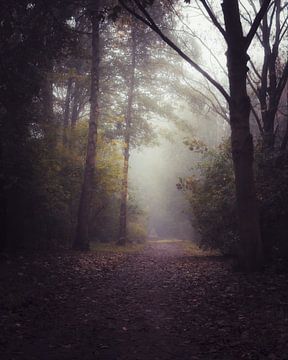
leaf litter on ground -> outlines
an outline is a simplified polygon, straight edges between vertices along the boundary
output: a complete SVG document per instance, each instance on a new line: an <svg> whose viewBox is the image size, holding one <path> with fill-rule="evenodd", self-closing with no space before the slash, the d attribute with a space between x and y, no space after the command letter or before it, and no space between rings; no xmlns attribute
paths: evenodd
<svg viewBox="0 0 288 360"><path fill-rule="evenodd" d="M110 251L83 253L63 252L59 253L9 254L1 255L0 264L0 352L5 360L95 359L142 360L151 359L212 360L265 359L288 360L288 278L284 266L273 266L261 273L247 275L232 271L231 260L218 256L194 256L183 242L155 242L147 243L145 250L133 252Z"/></svg>

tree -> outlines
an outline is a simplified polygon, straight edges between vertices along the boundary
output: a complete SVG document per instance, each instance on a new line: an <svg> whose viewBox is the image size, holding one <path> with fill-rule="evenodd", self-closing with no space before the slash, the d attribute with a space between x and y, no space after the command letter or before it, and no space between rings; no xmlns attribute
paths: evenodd
<svg viewBox="0 0 288 360"><path fill-rule="evenodd" d="M263 60L260 66L250 58L249 63L250 69L247 80L257 101L257 105L255 111L253 108L253 114L257 121L263 140L263 144L266 151L273 150L275 143L276 129L275 120L279 105L288 77L288 64L287 55L285 49L285 35L287 32L287 16L285 16L287 4L280 0L275 0L271 5L269 11L264 14L262 23L256 34L256 39L258 44L263 50ZM251 27L252 21L249 9L241 2L240 2L244 10L242 17ZM248 4L250 5L252 12L257 12L254 2L249 0ZM263 0L258 2L262 4Z"/></svg>
<svg viewBox="0 0 288 360"><path fill-rule="evenodd" d="M58 60L55 64L53 77L54 83L54 94L56 107L60 119L63 124L63 144L68 147L72 145L70 139L77 122L87 109L87 105L89 101L89 70L91 67L90 62L91 45L89 28L90 22L86 15L84 8L79 8L73 15L73 21L69 22L70 30L74 37L74 41L69 48L66 56L62 61Z"/></svg>
<svg viewBox="0 0 288 360"><path fill-rule="evenodd" d="M67 19L71 18L72 6L55 1L50 1L50 9L57 10L57 21L42 1L26 1L14 0L8 3L1 2L0 27L0 40L1 44L0 55L0 77L1 81L0 92L0 141L1 151L0 168L1 186L0 190L1 208L1 213L7 219L3 224L6 245L13 247L25 242L36 236L34 230L37 225L34 220L36 211L35 190L34 186L36 182L35 168L38 163L37 145L45 143L47 150L53 152L52 147L54 141L49 133L49 128L55 126L54 121L52 87L50 73L55 60L63 57L71 37L67 30Z"/></svg>
<svg viewBox="0 0 288 360"><path fill-rule="evenodd" d="M239 222L240 239L239 260L240 266L248 272L262 267L263 255L256 195L253 170L253 142L249 127L249 118L251 109L250 98L248 97L246 84L247 76L247 63L249 59L247 52L253 38L272 0L264 0L262 5L255 18L247 35L243 36L238 0L223 0L222 6L225 28L221 26L206 0L200 1L215 26L225 39L227 46L227 65L229 81L229 94L223 87L195 62L170 39L161 31L147 10L147 3L136 0L132 1L118 0L124 9L151 28L155 32L188 63L205 77L225 98L229 106L231 133L231 140L236 189L236 194Z"/></svg>
<svg viewBox="0 0 288 360"><path fill-rule="evenodd" d="M72 88L72 79L73 78L69 77L67 83L67 87L65 101L64 113L63 116L64 116L63 121L63 144L66 145L68 140L67 137L67 132L69 124L70 113L70 109Z"/></svg>
<svg viewBox="0 0 288 360"><path fill-rule="evenodd" d="M145 118L145 115L148 111L147 107L141 105L141 96L139 96L143 88L147 91L145 82L137 72L140 68L145 75L147 71L145 68L151 60L151 54L143 46L144 40L142 39L143 29L137 27L135 19L128 19L130 31L127 39L127 43L129 50L130 59L128 67L125 71L122 69L122 74L127 84L127 103L125 113L123 135L124 140L123 153L124 157L123 168L123 176L121 193L119 231L118 243L121 245L125 245L127 240L127 212L128 208L127 204L128 200L128 181L129 163L130 151L133 146L141 146L144 142L148 142L151 140L150 127ZM142 113L139 117L134 109L138 107Z"/></svg>
<svg viewBox="0 0 288 360"><path fill-rule="evenodd" d="M131 207L128 200L128 178L130 153L132 149L150 143L154 136L152 128L149 123L150 118L156 114L161 112L157 103L157 98L150 78L150 74L153 61L157 58L153 53L149 47L154 44L156 39L159 42L154 33L150 31L144 26L137 26L133 17L129 16L113 25L105 28L105 44L103 49L102 74L100 84L101 94L102 94L100 103L101 113L101 122L100 127L103 128L107 135L110 139L117 138L121 140L123 144L123 172L122 187L120 203L120 216L119 223L118 244L125 245L127 238L127 224L130 229L129 223L131 212Z"/></svg>
<svg viewBox="0 0 288 360"><path fill-rule="evenodd" d="M82 186L79 206L75 239L73 245L74 249L83 250L89 250L89 223L91 207L91 200L93 196L93 182L95 174L96 158L96 146L97 130L99 114L98 102L99 88L100 39L99 36L100 32L101 12L101 4L98 1L90 12L92 31L92 52L91 75L90 113L89 124L87 149L83 183Z"/></svg>
<svg viewBox="0 0 288 360"><path fill-rule="evenodd" d="M131 38L132 42L131 47L131 53L130 76L128 90L127 108L126 112L125 121L124 156L123 177L122 189L121 193L120 214L119 236L118 243L125 246L126 241L127 233L126 235L127 227L127 207L128 185L128 171L129 167L130 145L130 136L132 116L132 107L134 98L135 82L136 58L136 40L135 25L136 24L132 23L131 30Z"/></svg>

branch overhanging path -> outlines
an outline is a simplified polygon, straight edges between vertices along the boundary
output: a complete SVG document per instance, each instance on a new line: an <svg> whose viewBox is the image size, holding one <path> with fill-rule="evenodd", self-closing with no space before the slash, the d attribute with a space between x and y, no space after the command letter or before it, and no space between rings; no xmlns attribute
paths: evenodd
<svg viewBox="0 0 288 360"><path fill-rule="evenodd" d="M119 2L123 7L125 9L130 13L136 17L136 18L144 23L158 34L162 39L166 43L178 53L181 57L201 74L213 85L217 88L220 93L221 93L228 103L230 103L230 96L221 84L220 84L214 79L203 69L176 45L171 39L166 36L156 24L152 18L143 6L137 1L135 2L145 17L142 16L136 12L126 4L124 0L119 0Z"/></svg>
<svg viewBox="0 0 288 360"><path fill-rule="evenodd" d="M141 21L158 34L162 40L166 43L173 49L188 63L210 82L223 96L230 105L231 100L230 96L221 84L211 77L209 73L206 71L194 61L184 52L168 37L164 34L160 28L155 22L145 7L137 0L132 1L142 13L140 14L127 4L126 0L119 0L119 2L125 10L131 14L136 18ZM256 16L246 37L244 37L245 43L245 47L246 51L248 50L260 24L271 3L271 0L265 0ZM219 31L223 36L226 41L227 41L226 31L224 30L214 14L205 0L201 0L201 4L202 3L210 18L212 22Z"/></svg>

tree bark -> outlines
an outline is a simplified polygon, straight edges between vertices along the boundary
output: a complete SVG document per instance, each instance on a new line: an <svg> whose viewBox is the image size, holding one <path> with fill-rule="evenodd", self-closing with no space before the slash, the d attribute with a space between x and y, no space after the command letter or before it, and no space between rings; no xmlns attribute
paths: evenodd
<svg viewBox="0 0 288 360"><path fill-rule="evenodd" d="M287 147L288 141L288 84L287 82L286 89L286 127L283 138L281 144L280 149L281 151L285 151Z"/></svg>
<svg viewBox="0 0 288 360"><path fill-rule="evenodd" d="M227 38L227 61L230 91L231 100L229 105L230 113L231 134L232 154L235 174L236 196L238 208L240 239L239 260L241 268L246 271L252 271L260 268L263 260L262 244L261 237L257 202L253 170L253 141L249 126L249 118L251 109L250 100L247 93L246 82L248 68L247 67L248 58L245 39L243 35L242 28L237 0L224 0L222 5L225 23Z"/></svg>
<svg viewBox="0 0 288 360"><path fill-rule="evenodd" d="M127 107L125 121L125 128L124 151L123 178L121 194L120 213L119 235L118 242L119 245L125 245L127 241L127 209L128 187L128 173L129 167L130 145L130 132L132 117L132 108L134 97L135 81L136 59L136 43L135 24L132 24L131 33L131 38L132 42L131 49L131 67L130 74L131 74L129 83Z"/></svg>
<svg viewBox="0 0 288 360"><path fill-rule="evenodd" d="M43 80L41 86L42 106L43 120L42 125L48 147L50 150L55 149L57 143L57 139L53 130L53 125L55 118L54 119L53 88L53 83L50 77L53 72L53 67L52 62L47 68L43 76Z"/></svg>
<svg viewBox="0 0 288 360"><path fill-rule="evenodd" d="M79 115L79 84L78 80L75 80L74 86L73 97L72 109L71 116L71 128L72 130L75 129L76 125Z"/></svg>
<svg viewBox="0 0 288 360"><path fill-rule="evenodd" d="M63 122L63 144L66 145L67 145L68 140L67 136L67 132L69 124L70 112L71 95L72 89L72 83L73 85L72 77L69 77L67 84L67 91L65 100L65 104Z"/></svg>
<svg viewBox="0 0 288 360"><path fill-rule="evenodd" d="M76 234L74 241L73 248L77 250L89 250L89 221L91 210L91 202L93 195L93 189L96 165L96 151L97 131L99 112L98 104L99 86L99 69L100 57L99 53L100 47L99 39L100 25L100 16L99 11L100 7L99 2L96 2L92 14L91 12L92 34L92 54L91 77L91 87L90 112L86 161L84 171L84 177L82 185L77 221Z"/></svg>
<svg viewBox="0 0 288 360"><path fill-rule="evenodd" d="M281 76L277 71L279 55L279 50L281 42L283 29L281 29L281 12L284 11L281 7L281 0L274 0L272 11L273 23L271 18L268 20L267 12L263 17L262 28L261 26L262 34L261 43L263 47L264 54L264 59L262 69L258 76L260 80L260 85L258 89L255 85L254 91L259 100L261 109L261 115L263 126L263 148L265 152L272 152L275 146L275 119L282 93L284 89L283 84L287 79L287 74L284 66ZM259 0L260 6L262 6L265 0ZM275 32L272 37L272 27L275 28ZM256 72L258 71L254 68Z"/></svg>
<svg viewBox="0 0 288 360"><path fill-rule="evenodd" d="M42 91L42 95L43 109L44 122L48 124L48 126L50 125L54 118L53 105L53 86L52 82L49 78L49 76L52 71L52 67L47 70L47 71L44 75L44 77L41 90Z"/></svg>

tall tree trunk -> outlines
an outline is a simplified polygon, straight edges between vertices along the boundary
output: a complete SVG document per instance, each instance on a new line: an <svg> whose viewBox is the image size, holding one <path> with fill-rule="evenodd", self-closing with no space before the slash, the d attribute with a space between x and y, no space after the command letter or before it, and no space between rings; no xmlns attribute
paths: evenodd
<svg viewBox="0 0 288 360"><path fill-rule="evenodd" d="M262 39L264 54L264 60L262 68L260 85L259 92L259 99L260 103L262 120L263 124L263 147L267 149L273 148L274 138L274 117L269 116L269 112L268 91L269 85L268 81L269 75L269 71L272 65L271 62L272 58L270 42L270 32L269 30L267 13L263 16L262 27ZM264 0L259 0L260 6L261 6Z"/></svg>
<svg viewBox="0 0 288 360"><path fill-rule="evenodd" d="M71 117L71 129L75 129L76 124L79 116L79 83L77 79L75 81L73 95L73 99Z"/></svg>
<svg viewBox="0 0 288 360"><path fill-rule="evenodd" d="M287 82L286 89L286 126L283 138L281 144L280 149L281 151L285 151L287 147L288 141L288 84Z"/></svg>
<svg viewBox="0 0 288 360"><path fill-rule="evenodd" d="M280 149L281 151L285 151L287 147L288 141L288 119L286 119L286 126L284 136L281 143Z"/></svg>
<svg viewBox="0 0 288 360"><path fill-rule="evenodd" d="M283 89L280 85L282 77L285 81L285 70L278 80L277 77L277 63L281 38L281 10L281 0L275 0L273 5L274 21L275 33L272 40L271 19L269 25L267 12L264 16L262 24L262 43L264 51L264 61L261 74L261 79L259 91L259 97L261 109L261 113L263 124L263 145L264 151L269 152L273 150L275 145L275 119ZM260 6L262 6L264 0L259 0Z"/></svg>
<svg viewBox="0 0 288 360"><path fill-rule="evenodd" d="M240 237L240 265L243 270L250 271L258 269L262 264L262 246L258 211L253 169L253 141L249 126L249 118L251 109L250 100L247 94L246 82L248 57L240 19L238 4L238 0L224 0L222 4L226 29L228 50L227 51L227 57L229 81L231 101L229 105L230 113L231 134L232 152L235 176L236 191L236 195L238 210Z"/></svg>
<svg viewBox="0 0 288 360"><path fill-rule="evenodd" d="M72 77L70 76L67 83L67 91L65 100L65 104L63 122L63 144L66 145L68 140L67 137L67 133L69 124L70 112L71 95L72 91L72 83L73 85Z"/></svg>
<svg viewBox="0 0 288 360"><path fill-rule="evenodd" d="M51 62L43 75L42 87L41 85L42 104L43 120L42 122L43 130L44 131L47 144L50 150L55 149L57 141L54 130L53 126L54 120L53 97L53 83L50 77L53 71L53 66Z"/></svg>
<svg viewBox="0 0 288 360"><path fill-rule="evenodd" d="M124 154L123 177L121 195L120 213L119 236L118 240L118 244L125 245L127 241L127 208L128 186L128 171L129 167L130 145L130 133L132 117L132 108L134 97L135 81L136 59L136 43L135 24L132 24L131 35L132 42L131 49L131 65L129 85L128 94L128 98L126 114L125 121L125 129L124 150Z"/></svg>
<svg viewBox="0 0 288 360"><path fill-rule="evenodd" d="M44 122L48 124L48 126L52 122L54 117L53 110L53 86L52 82L49 78L50 75L52 71L52 67L44 74L44 78L42 84L42 90L41 88L42 93L43 109Z"/></svg>
<svg viewBox="0 0 288 360"><path fill-rule="evenodd" d="M95 2L95 8L91 14L92 32L92 54L91 77L91 88L90 109L90 113L88 135L88 140L83 182L81 192L77 221L76 234L73 246L74 249L83 250L89 250L89 219L91 211L91 201L93 193L93 187L95 175L96 161L96 149L97 131L99 112L98 104L99 84L99 69L100 57L99 53L100 47L99 38L100 16L99 11L100 7L99 2Z"/></svg>

